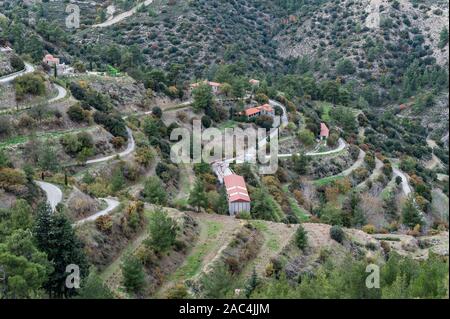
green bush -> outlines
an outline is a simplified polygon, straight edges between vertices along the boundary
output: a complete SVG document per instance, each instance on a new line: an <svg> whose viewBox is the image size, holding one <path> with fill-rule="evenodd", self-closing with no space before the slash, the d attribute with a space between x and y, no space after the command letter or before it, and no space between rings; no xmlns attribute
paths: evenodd
<svg viewBox="0 0 450 319"><path fill-rule="evenodd" d="M26 74L15 79L14 84L17 99L23 99L27 94L36 96L40 96L45 95L46 92L45 81L44 77L40 74L36 73L29 73L31 74Z"/></svg>
<svg viewBox="0 0 450 319"><path fill-rule="evenodd" d="M335 225L330 228L330 237L334 240L340 243L342 243L345 237L345 233L344 232L340 226Z"/></svg>

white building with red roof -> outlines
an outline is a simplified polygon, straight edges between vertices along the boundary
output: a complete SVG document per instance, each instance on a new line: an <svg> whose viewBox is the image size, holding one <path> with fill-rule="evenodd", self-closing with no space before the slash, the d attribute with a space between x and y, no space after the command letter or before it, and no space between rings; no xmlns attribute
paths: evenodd
<svg viewBox="0 0 450 319"><path fill-rule="evenodd" d="M273 108L269 105L271 104L265 104L257 107L253 107L245 110L245 114L247 117L249 119L263 115L265 115L273 117L275 116L275 112Z"/></svg>
<svg viewBox="0 0 450 319"><path fill-rule="evenodd" d="M200 86L201 85L208 85L211 87L212 91L214 94L218 94L220 91L220 87L221 89L222 84L217 82L213 82L205 80L205 81L200 82L191 84L190 86L191 90Z"/></svg>
<svg viewBox="0 0 450 319"><path fill-rule="evenodd" d="M252 86L257 87L259 87L260 83L260 81L255 79L250 79L249 82Z"/></svg>
<svg viewBox="0 0 450 319"><path fill-rule="evenodd" d="M247 190L245 181L243 177L235 174L224 176L224 186L226 190L228 200L229 210L230 215L234 216L241 212L250 212L251 206L251 201Z"/></svg>
<svg viewBox="0 0 450 319"><path fill-rule="evenodd" d="M61 75L70 75L74 73L74 68L73 68L69 66L64 63L60 63L60 59L55 57L52 54L48 54L44 56L43 60L42 60L44 64L46 64L53 69L56 65L57 71L57 73Z"/></svg>
<svg viewBox="0 0 450 319"><path fill-rule="evenodd" d="M321 123L320 126L320 138L321 140L326 139L329 137L329 129L326 125L325 123Z"/></svg>
<svg viewBox="0 0 450 319"><path fill-rule="evenodd" d="M58 65L60 64L60 60L59 58L55 58L53 55L49 54L48 54L44 56L43 61L44 63L49 65L50 66Z"/></svg>

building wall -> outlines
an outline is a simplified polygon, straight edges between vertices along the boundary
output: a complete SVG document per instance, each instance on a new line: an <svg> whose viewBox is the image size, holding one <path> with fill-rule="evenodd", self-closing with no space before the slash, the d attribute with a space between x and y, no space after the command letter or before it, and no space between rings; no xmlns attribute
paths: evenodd
<svg viewBox="0 0 450 319"><path fill-rule="evenodd" d="M235 216L237 213L245 211L248 212L250 212L251 207L250 202L229 202L229 213L231 216Z"/></svg>

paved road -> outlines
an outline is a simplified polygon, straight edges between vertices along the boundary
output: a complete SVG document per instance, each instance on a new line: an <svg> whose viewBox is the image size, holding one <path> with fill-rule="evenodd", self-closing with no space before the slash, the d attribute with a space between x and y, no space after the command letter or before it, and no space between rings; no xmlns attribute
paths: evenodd
<svg viewBox="0 0 450 319"><path fill-rule="evenodd" d="M58 101L66 97L67 93L67 90L61 86L55 83L53 83L53 84L58 91L58 95L55 97L48 100L48 103L53 103Z"/></svg>
<svg viewBox="0 0 450 319"><path fill-rule="evenodd" d="M359 188L365 185L368 181L372 181L376 179L377 177L381 175L381 172L384 165L382 161L381 161L377 158L375 158L376 166L371 175L365 180L356 186L356 188Z"/></svg>
<svg viewBox="0 0 450 319"><path fill-rule="evenodd" d="M222 177L233 174L233 171L229 168L229 164L236 161L238 163L253 160L257 153L256 147L246 150L246 154L233 158L213 163L212 168L218 178L220 183L224 182ZM275 123L278 127L283 127L287 126L288 122L288 118L287 113L285 106L278 102L273 100L269 100L269 103L273 106L277 106L281 108L283 112L281 119L281 123ZM258 148L261 149L267 144L268 138L258 142ZM269 135L270 139L271 138L278 134L278 130L273 130Z"/></svg>
<svg viewBox="0 0 450 319"><path fill-rule="evenodd" d="M86 164L94 164L108 161L117 157L117 156L122 157L124 157L132 153L135 149L136 145L135 146L135 142L131 129L130 130L127 126L128 137L129 136L127 148L122 152L108 156L103 157L86 161Z"/></svg>
<svg viewBox="0 0 450 319"><path fill-rule="evenodd" d="M107 215L120 205L120 202L113 198L100 198L100 200L105 201L107 204L107 208L96 213L88 217L82 219L72 224L73 227L78 226L90 221L94 221L95 220L101 216Z"/></svg>
<svg viewBox="0 0 450 319"><path fill-rule="evenodd" d="M281 128L286 127L288 124L288 119L287 112L285 106L278 102L274 100L269 100L269 103L272 107L277 106L281 108L283 112L282 116L281 117Z"/></svg>
<svg viewBox="0 0 450 319"><path fill-rule="evenodd" d="M406 174L397 168L393 167L393 173L395 177L400 176L402 180L402 184L401 182L403 192L407 197L412 191L412 189L410 185L407 177Z"/></svg>
<svg viewBox="0 0 450 319"><path fill-rule="evenodd" d="M319 156L330 155L336 153L338 153L345 149L345 148L347 145L345 141L341 138L338 141L338 147L335 149L328 151L320 152L316 152L314 151L305 153L306 156ZM281 158L291 157L295 154L289 153L287 154L279 154L278 157ZM296 155L300 155L300 153L296 153Z"/></svg>
<svg viewBox="0 0 450 319"><path fill-rule="evenodd" d="M61 189L54 185L46 182L40 181L36 181L36 183L46 194L48 203L49 203L53 211L55 211L57 205L62 201L63 195Z"/></svg>
<svg viewBox="0 0 450 319"><path fill-rule="evenodd" d="M94 25L92 26L98 28L96 27L102 28L110 26L115 24L135 14L141 6L146 6L150 5L153 1L154 0L147 0L137 5L128 11L122 13L104 22L99 24Z"/></svg>
<svg viewBox="0 0 450 319"><path fill-rule="evenodd" d="M343 171L339 174L337 175L344 176L348 176L355 170L362 166L364 162L364 159L366 154L361 148L357 159L350 168L347 169Z"/></svg>
<svg viewBox="0 0 450 319"><path fill-rule="evenodd" d="M21 71L14 73L15 74L5 76L0 78L0 84L2 84L7 83L12 81L16 78L25 74L29 73L34 72L35 69L34 66L26 62L25 63L25 69Z"/></svg>

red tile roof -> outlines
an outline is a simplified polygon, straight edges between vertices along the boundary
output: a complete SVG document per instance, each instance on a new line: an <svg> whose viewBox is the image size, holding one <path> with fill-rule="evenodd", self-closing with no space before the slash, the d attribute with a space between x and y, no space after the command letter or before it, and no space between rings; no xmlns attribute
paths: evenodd
<svg viewBox="0 0 450 319"><path fill-rule="evenodd" d="M213 82L207 81L206 80L201 82L191 84L190 87L194 88L199 86L203 84L215 87L219 87L223 85L222 84L217 82Z"/></svg>
<svg viewBox="0 0 450 319"><path fill-rule="evenodd" d="M329 130L327 126L323 123L321 123L320 126L320 136L324 137L328 137L329 135Z"/></svg>
<svg viewBox="0 0 450 319"><path fill-rule="evenodd" d="M246 115L249 116L259 113L260 113L260 109L258 107L254 107L252 108L246 109L245 112Z"/></svg>
<svg viewBox="0 0 450 319"><path fill-rule="evenodd" d="M47 62L54 62L59 64L59 58L55 58L53 55L49 54L47 54L46 56L45 54L44 61Z"/></svg>
<svg viewBox="0 0 450 319"><path fill-rule="evenodd" d="M222 84L221 83L213 82L209 82L207 83L211 86L220 87Z"/></svg>
<svg viewBox="0 0 450 319"><path fill-rule="evenodd" d="M224 182L229 202L250 202L250 197L249 197L244 178L238 175L232 174L233 175L228 175L224 177Z"/></svg>
<svg viewBox="0 0 450 319"><path fill-rule="evenodd" d="M264 105L247 109L246 111L245 109L245 113L248 117L249 116L259 113L261 110L265 110L267 112L273 112L273 108L268 104L264 104Z"/></svg>

